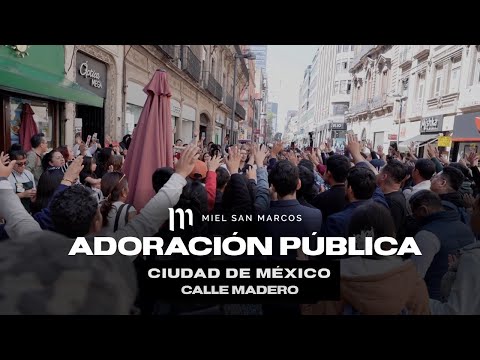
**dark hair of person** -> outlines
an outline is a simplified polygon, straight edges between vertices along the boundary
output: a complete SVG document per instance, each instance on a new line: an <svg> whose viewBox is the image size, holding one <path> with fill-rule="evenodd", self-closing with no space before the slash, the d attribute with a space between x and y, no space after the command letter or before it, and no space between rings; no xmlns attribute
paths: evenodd
<svg viewBox="0 0 480 360"><path fill-rule="evenodd" d="M53 155L53 154L55 151L56 150L52 150L52 151L45 153L41 161L43 170L46 171L51 166L50 163L52 159Z"/></svg>
<svg viewBox="0 0 480 360"><path fill-rule="evenodd" d="M91 170L91 166L96 163L96 161L94 157L89 157L85 156L83 159L83 168L81 172L80 173L80 182L86 186L90 187L90 184L84 181L88 177L90 177L96 179L97 177L96 173Z"/></svg>
<svg viewBox="0 0 480 360"><path fill-rule="evenodd" d="M56 148L55 151L60 152L64 158L66 164L69 160L69 156L68 147L64 145L63 145Z"/></svg>
<svg viewBox="0 0 480 360"><path fill-rule="evenodd" d="M442 209L442 201L439 195L430 190L421 190L412 195L409 201L412 211L414 211L421 206L425 206L429 208L438 210Z"/></svg>
<svg viewBox="0 0 480 360"><path fill-rule="evenodd" d="M304 198L308 203L312 200L318 192L314 187L315 183L314 175L313 171L306 167L301 165L298 166L299 172L299 177L301 181L301 188L297 192L297 199Z"/></svg>
<svg viewBox="0 0 480 360"><path fill-rule="evenodd" d="M453 162L448 164L448 166L453 167L461 171L465 179L463 180L470 178L470 171L467 167L460 163L456 162Z"/></svg>
<svg viewBox="0 0 480 360"><path fill-rule="evenodd" d="M326 165L326 171L329 171L332 175L333 178L336 182L341 183L345 182L348 173L350 169L350 160L345 156L336 154L327 158Z"/></svg>
<svg viewBox="0 0 480 360"><path fill-rule="evenodd" d="M347 176L348 187L351 187L356 200L367 200L371 198L376 188L376 179L375 175L371 169L363 167L356 166L351 168Z"/></svg>
<svg viewBox="0 0 480 360"><path fill-rule="evenodd" d="M293 165L290 161L286 160L282 160L277 162L272 168L268 176L269 183L273 185L279 197L283 197L295 193L297 186L299 178L299 171L297 166Z"/></svg>
<svg viewBox="0 0 480 360"><path fill-rule="evenodd" d="M175 172L173 168L169 167L161 167L163 168L158 168L152 175L152 185L155 192L156 193L167 183L170 178L174 173Z"/></svg>
<svg viewBox="0 0 480 360"><path fill-rule="evenodd" d="M415 169L417 169L421 177L426 180L430 180L434 174L436 170L436 169L435 165L432 160L428 159L418 159L415 164Z"/></svg>
<svg viewBox="0 0 480 360"><path fill-rule="evenodd" d="M216 183L217 189L222 189L230 180L230 175L227 169L220 167L216 169Z"/></svg>
<svg viewBox="0 0 480 360"><path fill-rule="evenodd" d="M96 171L97 177L101 178L104 174L108 172L109 165L113 165L113 149L111 148L103 148L98 150L97 149L96 155L97 167Z"/></svg>
<svg viewBox="0 0 480 360"><path fill-rule="evenodd" d="M400 184L405 178L407 174L407 169L405 165L401 162L399 160L393 159L389 161L388 161L386 165L382 168L382 172L383 172L389 175L389 176L396 184Z"/></svg>
<svg viewBox="0 0 480 360"><path fill-rule="evenodd" d="M41 145L42 142L45 136L44 133L39 133L34 135L33 135L30 140L31 147L34 149Z"/></svg>
<svg viewBox="0 0 480 360"><path fill-rule="evenodd" d="M113 155L113 170L116 171L122 171L123 163L123 156L121 155Z"/></svg>
<svg viewBox="0 0 480 360"><path fill-rule="evenodd" d="M19 160L19 158L26 158L27 156L26 152L21 148L19 149L13 149L13 151L11 147L9 154L10 161L11 160Z"/></svg>
<svg viewBox="0 0 480 360"><path fill-rule="evenodd" d="M449 166L444 167L442 171L440 176L446 180L448 184L454 191L458 191L462 185L463 181L464 183L465 178L461 171L457 168L449 165Z"/></svg>
<svg viewBox="0 0 480 360"><path fill-rule="evenodd" d="M30 209L32 213L36 213L47 207L55 191L60 184L64 176L64 172L59 169L54 169L43 172L38 181L36 197L35 201L31 203Z"/></svg>
<svg viewBox="0 0 480 360"><path fill-rule="evenodd" d="M361 205L353 211L351 219L348 228L349 237L356 237L357 243L365 242L365 237L371 237L374 241L379 238L384 237L390 237L395 238L396 234L394 221L389 210L379 203L373 202L369 202ZM373 256L366 255L361 257L379 259L384 257L379 255L374 252Z"/></svg>
<svg viewBox="0 0 480 360"><path fill-rule="evenodd" d="M88 234L92 222L95 217L98 207L98 198L91 190L81 185L73 185L54 197L50 206L50 211L53 224L56 232L71 238L83 237Z"/></svg>
<svg viewBox="0 0 480 360"><path fill-rule="evenodd" d="M101 205L100 211L102 215L103 219L103 226L108 226L108 215L112 208L114 203L120 199L121 194L122 190L126 187L128 183L126 178L123 173L119 172L111 172L104 175L101 180L101 190L104 197L104 200Z"/></svg>
<svg viewBox="0 0 480 360"><path fill-rule="evenodd" d="M304 159L303 159L299 161L298 166L303 166L310 170L312 172L314 172L314 165L312 161Z"/></svg>

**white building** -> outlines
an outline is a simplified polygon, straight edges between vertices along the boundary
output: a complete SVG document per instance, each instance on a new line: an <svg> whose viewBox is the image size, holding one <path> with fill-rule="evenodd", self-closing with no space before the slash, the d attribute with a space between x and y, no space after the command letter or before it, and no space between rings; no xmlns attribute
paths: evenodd
<svg viewBox="0 0 480 360"><path fill-rule="evenodd" d="M393 117L394 97L391 96L396 89L396 69L398 61L398 51L397 46L387 45L361 45L355 47L355 55L352 61L351 73L352 77L352 100L347 119L347 126L349 130L353 130L363 140L371 139L375 146L380 145L388 146L389 140L396 141L397 133Z"/></svg>
<svg viewBox="0 0 480 360"><path fill-rule="evenodd" d="M349 71L354 54L353 49L354 45L322 45L319 49L319 62L318 60L319 75L317 79L317 88L318 88L316 104L315 119L316 130L315 143L317 145L329 138L335 139L334 144L342 145L345 140L346 127L345 122L345 113L349 108L351 97L351 86L352 80Z"/></svg>
<svg viewBox="0 0 480 360"><path fill-rule="evenodd" d="M424 156L424 146L429 143L435 143L444 151L449 152L452 160L457 160L459 154L467 153L473 149L477 152L480 135L480 54L478 46L466 45L366 45L358 48L352 68L354 90L352 104L348 117L349 127L363 139L372 139L375 145L383 144L385 147L400 140L400 150L404 150L412 142L417 146L417 155Z"/></svg>

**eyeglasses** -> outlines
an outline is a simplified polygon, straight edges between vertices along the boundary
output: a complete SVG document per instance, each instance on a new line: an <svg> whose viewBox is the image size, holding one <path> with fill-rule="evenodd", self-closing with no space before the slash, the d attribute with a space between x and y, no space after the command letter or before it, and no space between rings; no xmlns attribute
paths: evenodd
<svg viewBox="0 0 480 360"><path fill-rule="evenodd" d="M28 165L28 161L24 161L26 162L16 162L16 165L20 167L22 167Z"/></svg>

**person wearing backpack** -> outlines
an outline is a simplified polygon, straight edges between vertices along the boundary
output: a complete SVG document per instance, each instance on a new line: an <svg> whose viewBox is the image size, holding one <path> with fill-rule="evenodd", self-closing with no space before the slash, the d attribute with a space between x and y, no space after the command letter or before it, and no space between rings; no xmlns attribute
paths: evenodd
<svg viewBox="0 0 480 360"><path fill-rule="evenodd" d="M111 172L104 175L101 181L101 188L104 198L100 209L103 219L103 227L114 232L123 227L136 215L136 210L132 205L124 203L128 196L128 183L124 173L118 172Z"/></svg>

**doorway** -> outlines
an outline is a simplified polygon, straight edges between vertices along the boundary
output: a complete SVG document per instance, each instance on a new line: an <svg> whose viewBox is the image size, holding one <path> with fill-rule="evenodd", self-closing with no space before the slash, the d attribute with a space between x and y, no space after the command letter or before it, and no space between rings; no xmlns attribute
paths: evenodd
<svg viewBox="0 0 480 360"><path fill-rule="evenodd" d="M99 142L103 148L105 136L105 121L104 116L105 112L103 108L81 105L77 105L76 117L82 119L82 137L83 141L86 141L88 136L97 133L97 137Z"/></svg>

